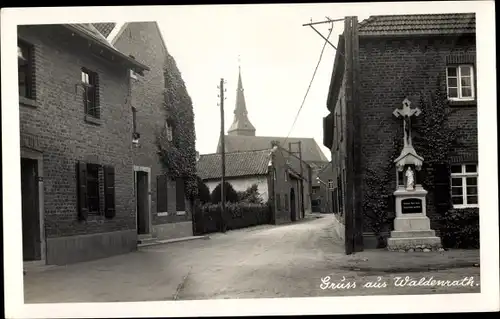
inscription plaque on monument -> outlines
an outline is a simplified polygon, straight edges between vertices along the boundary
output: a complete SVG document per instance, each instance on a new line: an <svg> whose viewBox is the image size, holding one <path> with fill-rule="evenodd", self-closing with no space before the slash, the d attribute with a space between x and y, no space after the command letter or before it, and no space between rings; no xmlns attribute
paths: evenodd
<svg viewBox="0 0 500 319"><path fill-rule="evenodd" d="M401 205L402 211L401 209L402 214L409 214L422 213L422 201L421 199L413 198L408 198L410 199L405 199L401 201Z"/></svg>

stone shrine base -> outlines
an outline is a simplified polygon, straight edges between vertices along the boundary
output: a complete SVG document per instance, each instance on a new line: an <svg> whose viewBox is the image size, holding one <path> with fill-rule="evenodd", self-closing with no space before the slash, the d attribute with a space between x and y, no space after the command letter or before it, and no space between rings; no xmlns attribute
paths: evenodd
<svg viewBox="0 0 500 319"><path fill-rule="evenodd" d="M395 230L391 232L391 236L388 240L387 245L387 249L392 251L433 250L438 250L442 248L441 239L435 235L435 231L430 228L430 221L428 217L424 216L412 217L403 216L395 218L394 222Z"/></svg>

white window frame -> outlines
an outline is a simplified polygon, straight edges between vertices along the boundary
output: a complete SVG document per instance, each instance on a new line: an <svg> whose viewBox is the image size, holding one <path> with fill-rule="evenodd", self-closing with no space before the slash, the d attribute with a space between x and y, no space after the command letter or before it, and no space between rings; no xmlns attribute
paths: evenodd
<svg viewBox="0 0 500 319"><path fill-rule="evenodd" d="M475 100L475 93L474 70L474 66L471 64L462 64L454 66L446 66L446 86L447 90L446 93L449 100L454 101L468 101ZM471 97L462 97L462 90L461 77L462 79L461 70L464 67L469 67L470 71L471 93ZM458 96L456 97L449 97L449 90L450 88L448 84L448 78L457 78L457 87L450 87L452 88L456 88ZM448 73L449 68L456 68L456 76L450 77Z"/></svg>
<svg viewBox="0 0 500 319"><path fill-rule="evenodd" d="M327 183L328 188L329 190L333 190L334 189L333 184L333 180L329 179Z"/></svg>
<svg viewBox="0 0 500 319"><path fill-rule="evenodd" d="M461 166L461 173L450 173L450 184L455 179L462 179L462 204L453 204L453 208L459 209L462 208L475 208L479 207L479 204L467 204L467 177L476 177L477 181L477 185L474 186L477 188L477 196L479 202L479 190L478 186L479 182L478 173L478 165L474 163L468 163L464 164L456 164L451 166ZM476 172L466 172L466 165L476 165ZM452 194L451 192L451 196L454 196Z"/></svg>

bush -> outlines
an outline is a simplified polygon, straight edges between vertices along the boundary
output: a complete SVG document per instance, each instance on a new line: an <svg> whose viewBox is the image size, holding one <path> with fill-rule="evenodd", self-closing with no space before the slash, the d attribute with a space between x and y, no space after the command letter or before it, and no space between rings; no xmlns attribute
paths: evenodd
<svg viewBox="0 0 500 319"><path fill-rule="evenodd" d="M238 192L238 201L241 202L251 203L258 204L263 204L263 203L262 199L258 190L258 184L254 184L248 188L244 191L242 192Z"/></svg>
<svg viewBox="0 0 500 319"><path fill-rule="evenodd" d="M226 208L226 213L224 216L224 221L226 225L226 230L232 230L270 223L271 211L268 205L262 204L240 203L227 203ZM213 204L198 205L195 209L195 231L196 235L217 232L221 230L221 203Z"/></svg>
<svg viewBox="0 0 500 319"><path fill-rule="evenodd" d="M238 195L231 184L228 182L224 182L225 185L224 189L226 200L226 202L238 202ZM219 183L219 184L213 191L211 195L211 203L213 204L217 204L221 202L221 183Z"/></svg>
<svg viewBox="0 0 500 319"><path fill-rule="evenodd" d="M197 177L198 197L198 199L202 205L203 204L209 203L211 202L211 198L210 191L208 187L202 180L200 177Z"/></svg>
<svg viewBox="0 0 500 319"><path fill-rule="evenodd" d="M452 209L446 212L439 220L441 225L440 230L440 234L444 248L459 248L463 249L474 248L479 248L479 208L467 208L465 209Z"/></svg>

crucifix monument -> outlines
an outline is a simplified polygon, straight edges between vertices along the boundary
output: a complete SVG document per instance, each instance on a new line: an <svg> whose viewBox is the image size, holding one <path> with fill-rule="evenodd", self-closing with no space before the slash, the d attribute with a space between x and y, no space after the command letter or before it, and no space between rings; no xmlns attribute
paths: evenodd
<svg viewBox="0 0 500 319"><path fill-rule="evenodd" d="M411 108L411 103L408 99L404 99L402 109L395 109L393 113L395 117L403 119L404 143L403 149L399 157L394 161L397 169L396 180L397 189L394 193L396 205L395 204L396 216L394 222L394 228L388 241L387 246L389 250L402 250L407 251L413 249L429 249L429 250L441 248L441 239L435 236L435 231L430 228L430 221L426 214L426 198L427 192L422 186L415 173L421 170L424 159L417 154L412 144L411 133L411 121L412 117L417 117L422 113L419 108Z"/></svg>

